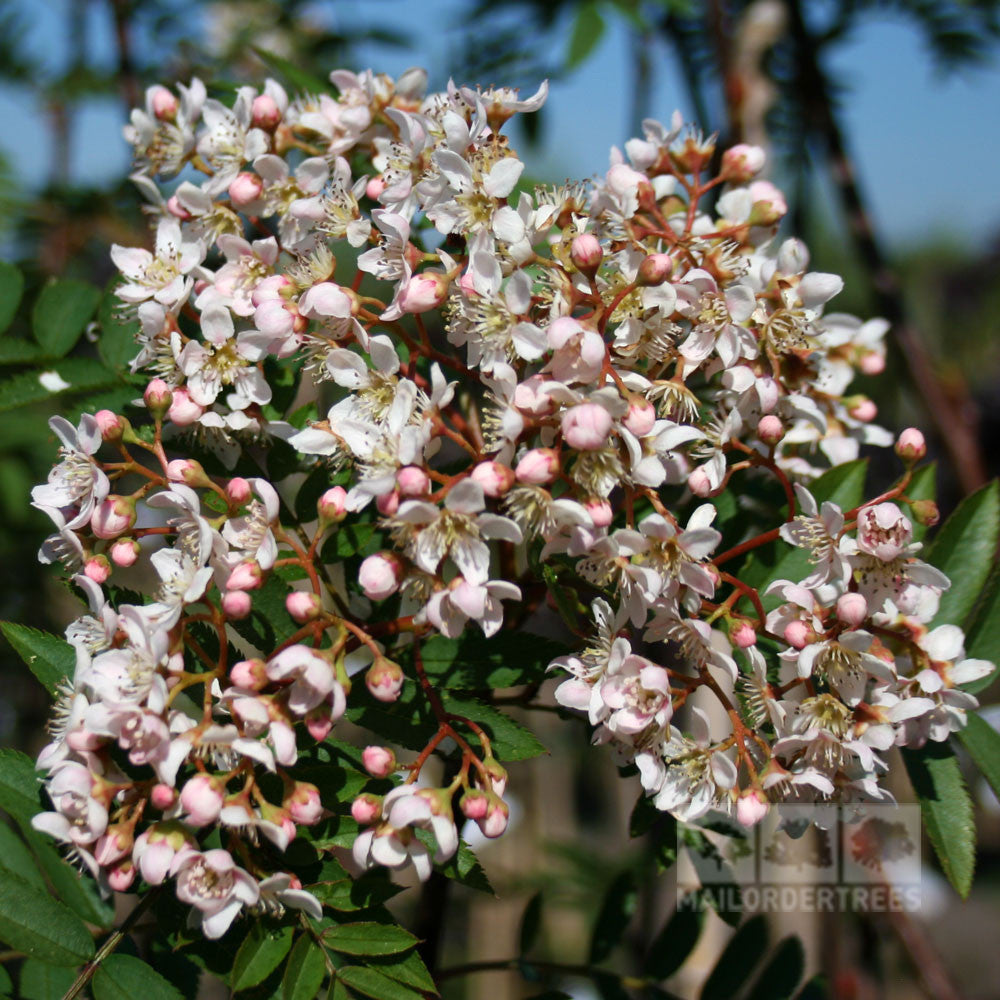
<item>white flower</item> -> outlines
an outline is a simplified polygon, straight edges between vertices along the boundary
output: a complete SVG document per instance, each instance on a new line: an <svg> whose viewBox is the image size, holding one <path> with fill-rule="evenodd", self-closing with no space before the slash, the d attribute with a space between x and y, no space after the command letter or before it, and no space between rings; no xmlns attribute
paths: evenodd
<svg viewBox="0 0 1000 1000"><path fill-rule="evenodd" d="M128 248L113 244L111 250L112 259L126 280L116 288L116 295L124 302L137 304L152 298L171 312L176 310L188 297L193 286L189 273L200 265L205 255L205 247L201 242L190 240L183 235L178 220L167 216L158 222L154 254L142 248Z"/></svg>
<svg viewBox="0 0 1000 1000"><path fill-rule="evenodd" d="M32 504L44 510L65 511L71 515L59 526L69 530L80 527L88 522L94 509L108 494L110 487L107 477L92 458L100 448L102 440L97 422L93 416L84 413L77 430L62 416L52 416L48 425L63 443L60 449L61 461L49 472L48 483L32 488Z"/></svg>

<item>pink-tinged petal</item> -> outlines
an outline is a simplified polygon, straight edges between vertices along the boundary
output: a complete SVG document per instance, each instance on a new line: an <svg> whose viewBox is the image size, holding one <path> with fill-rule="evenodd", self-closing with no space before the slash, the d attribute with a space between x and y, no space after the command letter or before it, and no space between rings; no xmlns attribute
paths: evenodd
<svg viewBox="0 0 1000 1000"><path fill-rule="evenodd" d="M370 854L373 861L378 864L388 867L396 868L406 863L408 856L407 852L397 837L393 833L374 837L371 845Z"/></svg>

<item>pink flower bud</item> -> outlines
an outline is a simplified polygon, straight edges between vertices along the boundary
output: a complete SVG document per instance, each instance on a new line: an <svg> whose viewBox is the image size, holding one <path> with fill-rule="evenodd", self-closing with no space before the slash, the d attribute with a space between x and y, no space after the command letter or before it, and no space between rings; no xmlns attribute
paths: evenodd
<svg viewBox="0 0 1000 1000"><path fill-rule="evenodd" d="M229 676L230 682L235 686L244 690L256 691L262 689L270 682L266 672L266 663L258 658L235 662L230 669Z"/></svg>
<svg viewBox="0 0 1000 1000"><path fill-rule="evenodd" d="M132 529L136 521L136 512L135 501L130 498L112 494L106 497L95 509L91 517L91 529L98 538L109 540L117 537Z"/></svg>
<svg viewBox="0 0 1000 1000"><path fill-rule="evenodd" d="M126 892L134 882L136 874L136 869L131 859L124 859L116 864L107 874L109 888L115 892Z"/></svg>
<svg viewBox="0 0 1000 1000"><path fill-rule="evenodd" d="M450 282L446 275L437 271L426 271L409 278L397 301L400 309L406 313L422 313L438 307L447 299Z"/></svg>
<svg viewBox="0 0 1000 1000"><path fill-rule="evenodd" d="M628 411L623 421L624 426L636 437L643 437L651 432L656 422L656 412L654 406L646 399L642 397L634 397L630 403Z"/></svg>
<svg viewBox="0 0 1000 1000"><path fill-rule="evenodd" d="M380 552L367 557L362 563L359 570L359 583L366 596L373 600L383 600L396 592L403 577L404 569L400 559L392 552Z"/></svg>
<svg viewBox="0 0 1000 1000"><path fill-rule="evenodd" d="M674 261L670 255L662 253L655 253L647 256L641 263L637 271L636 284L647 287L662 285L670 276L673 269Z"/></svg>
<svg viewBox="0 0 1000 1000"><path fill-rule="evenodd" d="M869 376L873 376L881 374L885 370L886 364L884 356L876 352L872 351L865 354L861 357L859 364L859 368L862 373Z"/></svg>
<svg viewBox="0 0 1000 1000"><path fill-rule="evenodd" d="M940 519L940 513L936 503L932 500L918 500L910 501L909 507L914 518L921 525L930 527L936 525Z"/></svg>
<svg viewBox="0 0 1000 1000"><path fill-rule="evenodd" d="M304 624L317 618L322 611L320 598L313 592L295 591L288 594L285 601L286 609L293 620L300 624Z"/></svg>
<svg viewBox="0 0 1000 1000"><path fill-rule="evenodd" d="M386 747L375 745L371 745L366 747L362 753L362 761L365 768L372 777L379 778L387 778L397 769L397 763L394 751Z"/></svg>
<svg viewBox="0 0 1000 1000"><path fill-rule="evenodd" d="M146 406L155 419L162 419L169 409L172 402L172 391L169 385L161 379L157 378L150 381L144 392L143 398Z"/></svg>
<svg viewBox="0 0 1000 1000"><path fill-rule="evenodd" d="M748 622L744 620L734 623L734 627L730 631L730 638L734 645L741 649L746 649L755 645L757 641L757 634L753 626Z"/></svg>
<svg viewBox="0 0 1000 1000"><path fill-rule="evenodd" d="M241 505L246 503L252 498L252 489L250 483L245 479L241 477L235 477L230 479L226 486L226 491L227 499L234 505Z"/></svg>
<svg viewBox="0 0 1000 1000"><path fill-rule="evenodd" d="M384 702L393 702L398 699L404 680L404 676L398 664L380 655L366 673L365 679L369 692L378 700Z"/></svg>
<svg viewBox="0 0 1000 1000"><path fill-rule="evenodd" d="M195 402L186 388L180 387L174 390L171 404L167 412L167 418L177 426L186 427L198 421L205 411L201 405Z"/></svg>
<svg viewBox="0 0 1000 1000"><path fill-rule="evenodd" d="M231 591L244 591L257 589L263 585L263 573L259 564L256 560L246 560L241 562L234 568L226 582L225 589Z"/></svg>
<svg viewBox="0 0 1000 1000"><path fill-rule="evenodd" d="M113 542L109 549L111 558L115 565L125 568L134 565L141 550L138 542L131 538L119 538Z"/></svg>
<svg viewBox="0 0 1000 1000"><path fill-rule="evenodd" d="M471 479L481 487L486 496L499 497L505 494L513 484L515 479L514 472L507 466L495 461L485 461L474 467L471 473Z"/></svg>
<svg viewBox="0 0 1000 1000"><path fill-rule="evenodd" d="M170 481L183 483L193 487L203 487L208 486L210 482L201 464L194 459L177 459L169 462L167 466L167 477Z"/></svg>
<svg viewBox="0 0 1000 1000"><path fill-rule="evenodd" d="M755 825L764 818L769 810L769 803L763 793L757 789L748 789L739 796L736 805L736 813L738 822L743 826L749 828Z"/></svg>
<svg viewBox="0 0 1000 1000"><path fill-rule="evenodd" d="M506 830L509 819L509 808L502 800L492 795L488 795L488 806L485 818L477 821L483 835L491 839L501 836Z"/></svg>
<svg viewBox="0 0 1000 1000"><path fill-rule="evenodd" d="M594 498L586 501L583 505L590 516L594 527L599 528L607 527L612 523L613 517L613 510L610 503L604 499Z"/></svg>
<svg viewBox="0 0 1000 1000"><path fill-rule="evenodd" d="M607 442L613 423L612 417L604 407L593 403L584 403L572 407L563 414L561 422L562 433L565 441L572 447L581 450L596 450L602 448Z"/></svg>
<svg viewBox="0 0 1000 1000"><path fill-rule="evenodd" d="M776 416L770 414L762 417L758 423L757 428L757 434L761 441L768 445L775 445L779 443L784 436L784 427L781 420Z"/></svg>
<svg viewBox="0 0 1000 1000"><path fill-rule="evenodd" d="M381 798L366 792L354 799L351 805L351 815L358 824L364 826L372 824L381 818Z"/></svg>
<svg viewBox="0 0 1000 1000"><path fill-rule="evenodd" d="M150 794L150 804L156 809L162 811L169 809L177 801L177 793L175 789L168 785L163 783L157 783L152 788Z"/></svg>
<svg viewBox="0 0 1000 1000"><path fill-rule="evenodd" d="M317 503L317 509L320 520L325 524L338 523L343 520L347 513L346 502L348 493L340 486L335 486L325 491Z"/></svg>
<svg viewBox="0 0 1000 1000"><path fill-rule="evenodd" d="M283 805L288 811L291 818L295 823L305 826L312 826L322 818L324 810L320 800L320 793L316 786L308 782L296 781L291 793L284 798Z"/></svg>
<svg viewBox="0 0 1000 1000"><path fill-rule="evenodd" d="M192 217L191 213L181 204L176 194L170 197L166 202L166 210L175 217L184 221L190 220Z"/></svg>
<svg viewBox="0 0 1000 1000"><path fill-rule="evenodd" d="M111 565L107 557L102 554L88 558L84 566L84 574L93 581L99 584L105 583L111 574Z"/></svg>
<svg viewBox="0 0 1000 1000"><path fill-rule="evenodd" d="M592 275L598 269L603 257L603 251L597 236L584 232L573 238L570 248L570 256L573 263L583 274Z"/></svg>
<svg viewBox="0 0 1000 1000"><path fill-rule="evenodd" d="M549 448L537 448L527 451L516 466L515 471L516 478L521 482L534 485L542 485L550 483L557 477L560 467L559 454L556 450Z"/></svg>
<svg viewBox="0 0 1000 1000"><path fill-rule="evenodd" d="M311 737L318 742L324 741L332 730L334 722L328 707L324 705L312 710L305 716L305 725Z"/></svg>
<svg viewBox="0 0 1000 1000"><path fill-rule="evenodd" d="M238 209L245 207L253 203L259 199L263 190L263 181L258 175L246 172L240 172L229 185L228 192L232 206Z"/></svg>
<svg viewBox="0 0 1000 1000"><path fill-rule="evenodd" d="M477 789L471 789L462 796L460 803L460 809L467 818L478 822L486 817L489 806L489 801L486 793Z"/></svg>
<svg viewBox="0 0 1000 1000"><path fill-rule="evenodd" d="M120 440L128 423L125 418L107 409L101 409L94 416L104 442L115 442Z"/></svg>
<svg viewBox="0 0 1000 1000"><path fill-rule="evenodd" d="M898 437L895 447L896 454L905 461L914 462L923 459L927 453L927 448L924 436L920 430L912 426L903 430Z"/></svg>
<svg viewBox="0 0 1000 1000"><path fill-rule="evenodd" d="M180 805L187 815L186 820L195 826L202 826L212 823L219 817L224 801L224 785L219 779L207 774L198 774L188 780L183 787L180 794Z"/></svg>
<svg viewBox="0 0 1000 1000"><path fill-rule="evenodd" d="M273 130L280 122L282 118L282 112L275 100L269 94L260 94L254 100L252 106L252 126L268 131Z"/></svg>
<svg viewBox="0 0 1000 1000"><path fill-rule="evenodd" d="M698 467L692 471L687 480L687 484L692 493L696 496L703 498L709 497L713 492L711 480L706 470L702 467Z"/></svg>
<svg viewBox="0 0 1000 1000"><path fill-rule="evenodd" d="M405 466L398 471L396 478L400 495L406 497L415 497L423 495L430 491L431 482L425 471L418 466Z"/></svg>
<svg viewBox="0 0 1000 1000"><path fill-rule="evenodd" d="M804 622L800 620L793 620L784 629L784 638L793 648L801 649L808 645L812 629Z"/></svg>
<svg viewBox="0 0 1000 1000"><path fill-rule="evenodd" d="M749 189L753 203L749 221L752 226L772 226L781 220L788 211L787 204L782 192L769 181L759 180L752 183Z"/></svg>
<svg viewBox="0 0 1000 1000"><path fill-rule="evenodd" d="M228 618L234 620L242 620L249 616L252 610L252 599L249 593L239 590L228 590L223 595L221 603L223 611Z"/></svg>
<svg viewBox="0 0 1000 1000"><path fill-rule="evenodd" d="M766 160L766 155L763 149L758 146L745 144L738 144L723 152L720 174L727 180L736 183L745 183L762 170Z"/></svg>
<svg viewBox="0 0 1000 1000"><path fill-rule="evenodd" d="M838 598L836 605L836 613L839 620L853 628L860 626L867 616L868 608L866 599L860 593L845 593Z"/></svg>
<svg viewBox="0 0 1000 1000"><path fill-rule="evenodd" d="M385 516L390 517L394 515L398 511L400 500L400 496L399 491L394 489L391 492L383 494L376 498L376 507L379 512Z"/></svg>
<svg viewBox="0 0 1000 1000"><path fill-rule="evenodd" d="M384 179L380 176L375 176L367 182L365 193L368 198L376 202L384 190L386 186Z"/></svg>
<svg viewBox="0 0 1000 1000"><path fill-rule="evenodd" d="M508 773L496 759L491 756L487 756L483 761L483 765L486 772L495 795L502 796L506 788L508 777Z"/></svg>
<svg viewBox="0 0 1000 1000"><path fill-rule="evenodd" d="M155 85L147 92L147 101L154 116L161 120L171 120L175 117L179 107L178 99L165 87L161 85Z"/></svg>
<svg viewBox="0 0 1000 1000"><path fill-rule="evenodd" d="M850 416L859 421L867 423L875 419L877 415L878 411L876 404L872 400L865 398L861 398L850 407L848 412Z"/></svg>

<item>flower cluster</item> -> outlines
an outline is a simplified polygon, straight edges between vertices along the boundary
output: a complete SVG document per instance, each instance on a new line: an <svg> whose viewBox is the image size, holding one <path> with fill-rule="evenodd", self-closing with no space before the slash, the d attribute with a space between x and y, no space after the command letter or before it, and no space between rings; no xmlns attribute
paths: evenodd
<svg viewBox="0 0 1000 1000"><path fill-rule="evenodd" d="M883 750L947 737L976 702L959 687L991 667L963 657L963 633L952 624L928 628L948 579L920 560L909 517L933 521L932 505L905 496L924 439L911 429L896 442L905 474L888 494L850 510L815 500L809 486L826 467L856 459L860 445L890 446L870 399L848 392L856 371L874 376L884 368L886 324L823 311L843 282L812 270L802 242L775 238L786 207L756 147L737 146L716 159L715 141L681 124L649 121L599 179L527 192L504 123L541 105L547 93L456 87L425 95L426 74L414 69L399 78L334 71L336 95L289 97L279 84L240 88L231 107L207 97L204 85L151 89L126 131L155 228L154 250L113 246L119 298L136 321L146 425L109 411L51 423L63 445L60 462L32 499L57 525L40 558L64 563L91 609L66 629L78 660L40 760L54 808L36 819L113 890L171 879L208 937L221 935L241 908L293 906L319 916L319 903L271 859L304 829L329 815L315 786L294 776L302 747L326 739L349 704L353 677L363 670L368 696L391 704L409 682L432 709L438 729L413 762L375 742L362 756L372 778L406 777L384 797L367 791L351 801L357 866L414 867L421 879L459 847L455 811L493 837L507 827L506 775L481 724L450 712L421 664L422 641L519 627L556 589L589 596L597 634L554 665L567 674L554 693L560 704L587 712L598 742L611 742L659 807L689 821L719 809L750 825L780 798L882 798ZM722 499L765 479L784 492L788 517L720 553ZM743 557L763 544L802 550L795 576L759 589ZM444 787L429 786L423 766L446 740L461 761ZM271 614L276 590L293 627L281 638L247 625ZM383 548L360 555L345 541L357 525L379 530ZM310 469L326 480L307 511L296 494Z"/></svg>

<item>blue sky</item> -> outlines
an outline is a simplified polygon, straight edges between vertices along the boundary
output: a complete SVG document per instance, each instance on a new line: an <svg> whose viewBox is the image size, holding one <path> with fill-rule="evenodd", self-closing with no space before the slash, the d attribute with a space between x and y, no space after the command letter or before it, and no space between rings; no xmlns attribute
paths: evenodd
<svg viewBox="0 0 1000 1000"><path fill-rule="evenodd" d="M843 112L863 185L870 198L877 224L897 246L923 241L930 235L945 231L981 246L1000 235L1000 65L994 64L958 75L942 76L933 69L917 34L899 22L872 17L837 53L830 67L849 88ZM596 56L551 90L547 131L540 149L522 152L532 174L556 179L583 176L606 169L609 146L626 140L629 108L626 28L613 20ZM383 21L408 31L415 41L409 53L375 46L361 51L363 63L393 74L414 63L441 67L458 38L446 28L459 22L466 0L380 0L358 5L334 5L333 12ZM128 151L120 136L121 108L115 101L98 101L86 106L78 126L72 164L75 177L99 182L118 175L128 166ZM48 137L43 114L23 93L0 87L0 144L24 186L43 174L48 160ZM67 43L61 36L63 0L31 5L33 23L31 47L57 63ZM683 87L667 51L657 51L657 70L651 108L654 116L667 120L676 106L691 118ZM110 33L100 5L93 6L91 18L93 48L102 59L111 56ZM535 80L488 81L534 89Z"/></svg>

